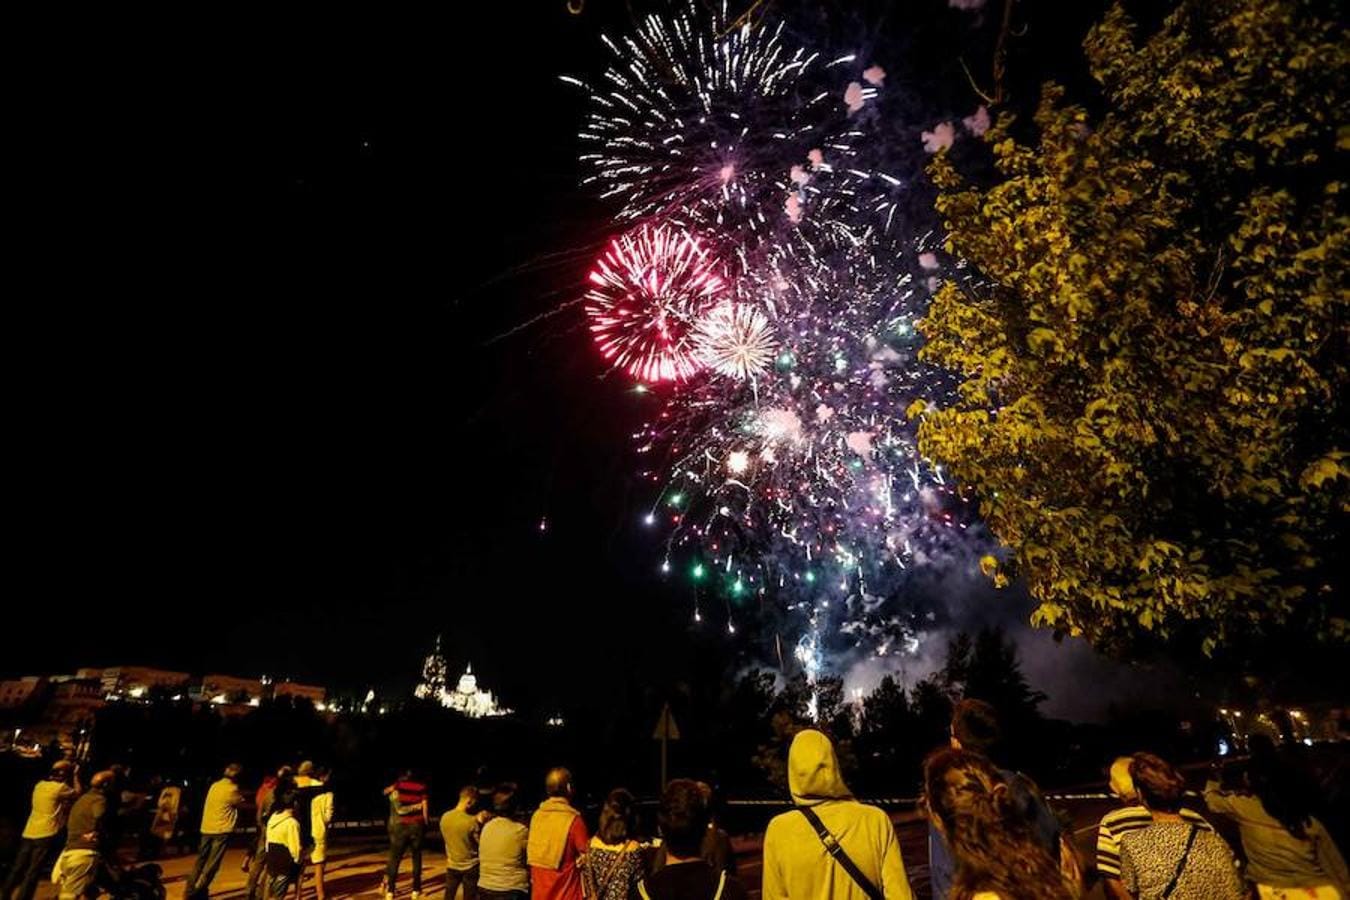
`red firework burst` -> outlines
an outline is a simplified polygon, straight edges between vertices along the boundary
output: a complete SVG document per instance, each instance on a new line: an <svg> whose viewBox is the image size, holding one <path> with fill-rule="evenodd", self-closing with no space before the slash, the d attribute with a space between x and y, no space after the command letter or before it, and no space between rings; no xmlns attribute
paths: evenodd
<svg viewBox="0 0 1350 900"><path fill-rule="evenodd" d="M637 378L649 382L686 380L704 369L693 334L699 318L722 298L727 286L718 264L689 232L663 225L643 225L613 240L588 277L591 285L584 299L592 333L604 357Z"/></svg>

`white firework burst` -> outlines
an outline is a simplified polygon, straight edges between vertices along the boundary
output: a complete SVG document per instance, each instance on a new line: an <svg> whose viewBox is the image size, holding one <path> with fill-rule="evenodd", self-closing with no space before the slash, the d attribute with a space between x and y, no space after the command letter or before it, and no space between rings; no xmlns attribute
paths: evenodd
<svg viewBox="0 0 1350 900"><path fill-rule="evenodd" d="M778 345L768 318L758 308L742 303L723 303L711 310L697 325L694 336L697 355L709 369L724 375L745 380L758 376L772 364Z"/></svg>
<svg viewBox="0 0 1350 900"><path fill-rule="evenodd" d="M777 166L781 145L812 129L800 123L794 84L816 55L784 46L781 26L771 29L748 24L731 28L725 10L690 3L673 8L671 16L649 15L630 36L604 40L614 60L594 90L577 79L565 79L588 90L592 107L580 136L590 149L581 158L594 172L586 181L600 186L603 196L620 198L624 204L620 220L689 210L690 204L745 205Z"/></svg>

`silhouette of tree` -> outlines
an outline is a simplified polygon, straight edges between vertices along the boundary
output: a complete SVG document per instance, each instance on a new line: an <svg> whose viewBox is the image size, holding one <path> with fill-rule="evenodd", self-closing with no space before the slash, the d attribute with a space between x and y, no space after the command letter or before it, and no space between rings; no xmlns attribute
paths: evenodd
<svg viewBox="0 0 1350 900"><path fill-rule="evenodd" d="M1022 670L1015 645L1000 627L984 627L972 638L965 631L949 640L946 660L936 679L951 699L974 698L990 703L997 710L1004 738L1001 758L1013 762L1030 762L1036 741L1044 723L1038 707L1046 698L1045 694L1031 688Z"/></svg>
<svg viewBox="0 0 1350 900"><path fill-rule="evenodd" d="M769 721L770 731L769 741L760 745L754 756L754 764L781 796L788 791L787 756L793 738L802 729L813 728L828 734L833 740L841 768L846 778L857 770L857 761L853 745L854 728L852 708L845 702L842 679L835 677L820 678L813 685L800 673L787 681L771 708Z"/></svg>
<svg viewBox="0 0 1350 900"><path fill-rule="evenodd" d="M862 700L858 729L857 750L862 778L859 786L871 793L889 790L901 783L908 785L924 750L914 734L915 719L906 691L889 675L884 677L876 689Z"/></svg>
<svg viewBox="0 0 1350 900"><path fill-rule="evenodd" d="M952 702L948 693L937 678L931 677L919 682L912 691L911 705L914 713L915 729L915 740L925 753L947 743L949 737Z"/></svg>

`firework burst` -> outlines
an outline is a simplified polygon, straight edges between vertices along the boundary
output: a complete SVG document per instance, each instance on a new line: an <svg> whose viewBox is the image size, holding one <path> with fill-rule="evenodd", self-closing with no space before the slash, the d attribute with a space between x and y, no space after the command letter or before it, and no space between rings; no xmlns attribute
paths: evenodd
<svg viewBox="0 0 1350 900"><path fill-rule="evenodd" d="M674 227L642 225L633 232L615 238L589 275L590 289L585 296L585 307L592 333L604 357L636 378L649 382L686 380L703 368L697 353L695 329L706 313L715 307L727 288L719 266L692 235Z"/></svg>
<svg viewBox="0 0 1350 900"><path fill-rule="evenodd" d="M633 35L603 40L615 59L603 76L603 88L589 91L592 108L580 137L595 149L581 156L594 172L588 180L600 187L602 196L622 200L620 220L687 212L691 206L710 201L746 205L764 176L756 160L777 158L766 142L778 143L795 130L794 84L814 56L784 48L780 32L747 26L727 31L725 11L707 14L692 4L670 17L648 16Z"/></svg>
<svg viewBox="0 0 1350 900"><path fill-rule="evenodd" d="M694 338L698 356L709 369L723 375L744 380L759 376L772 364L777 350L777 343L768 319L761 311L747 304L735 303L723 303L711 310L696 326Z"/></svg>
<svg viewBox="0 0 1350 900"><path fill-rule="evenodd" d="M859 162L886 157L874 148L861 155L868 105L879 102L885 73L846 54L829 61L789 42L784 28L751 18L731 28L726 13L690 3L667 16L649 16L631 36L605 42L613 57L597 88L569 78L587 91L589 109L582 132L587 181L619 205L615 220L630 231L614 240L591 274L585 309L600 350L614 365L642 381L675 383L648 398L658 405L635 437L657 499L643 517L667 537L662 572L683 568L695 582L695 621L704 619L699 604L714 596L726 605L728 628L755 603L756 618L789 619L801 635L797 660L815 676L838 649L881 656L913 649L915 624L903 598L911 573L924 567L970 559L982 540L969 534L974 518L940 468L921 458L907 410L915 400L942 400L951 385L945 374L920 363L914 326L938 280L930 238L903 242L905 183Z"/></svg>
<svg viewBox="0 0 1350 900"><path fill-rule="evenodd" d="M844 105L836 102L844 89L830 71L854 61L849 55L824 63L817 53L789 45L781 25L771 28L749 20L733 27L725 9L689 2L668 16L648 15L633 34L603 41L613 57L596 86L574 78L563 79L586 91L590 108L580 135L586 150L580 159L591 172L584 181L621 204L615 219L626 222L654 219L739 237L738 244L772 240L774 231L785 225L800 225L809 213L827 227L832 223L822 210L855 201L853 183L869 176L851 164L860 132L850 124Z"/></svg>

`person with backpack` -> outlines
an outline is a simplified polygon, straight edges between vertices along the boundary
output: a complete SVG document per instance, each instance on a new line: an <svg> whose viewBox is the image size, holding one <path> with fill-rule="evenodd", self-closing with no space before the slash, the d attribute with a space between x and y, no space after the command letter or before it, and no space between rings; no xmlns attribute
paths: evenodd
<svg viewBox="0 0 1350 900"><path fill-rule="evenodd" d="M834 746L825 734L809 728L794 736L788 755L789 789L796 808L771 819L764 837L762 900L911 900L912 896L894 826L885 811L856 801L842 778Z"/></svg>

